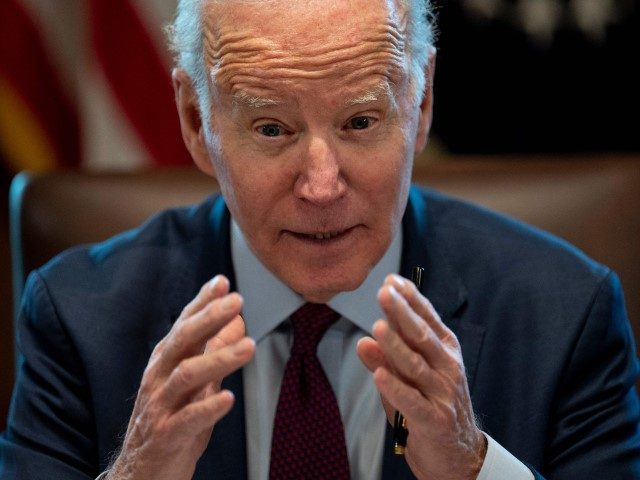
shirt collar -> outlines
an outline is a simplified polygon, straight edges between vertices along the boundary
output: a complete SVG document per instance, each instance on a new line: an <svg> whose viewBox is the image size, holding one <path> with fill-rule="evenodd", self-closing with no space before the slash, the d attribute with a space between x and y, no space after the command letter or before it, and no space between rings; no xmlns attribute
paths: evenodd
<svg viewBox="0 0 640 480"><path fill-rule="evenodd" d="M260 340L305 303L304 299L281 281L260 262L250 249L238 224L232 218L231 239L231 251L238 292L243 296L244 302L242 315L245 321L247 335L253 338L256 342ZM387 275L399 272L402 247L402 228L394 237L390 246L379 262L374 267L360 287L353 291L340 293L331 299L327 305L370 335L374 321L384 316L377 301L377 293Z"/></svg>

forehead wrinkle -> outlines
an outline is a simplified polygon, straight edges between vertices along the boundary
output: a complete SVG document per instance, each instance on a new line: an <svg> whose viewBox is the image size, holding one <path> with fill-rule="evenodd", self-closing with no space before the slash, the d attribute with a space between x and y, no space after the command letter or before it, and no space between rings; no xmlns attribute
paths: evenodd
<svg viewBox="0 0 640 480"><path fill-rule="evenodd" d="M275 40L271 40L267 37L257 37L249 32L235 32L221 33L217 36L211 35L207 37L213 56L218 59L231 53L242 56L245 49L247 55L251 55L251 52L263 52L267 54L272 51L275 57L280 51L280 56L303 58L322 55L330 52L336 48L330 45L318 47L309 39L307 45L301 45L297 48L293 48L293 43L298 39L297 35L291 38L285 36L286 43L291 46L287 49L281 49ZM368 30L370 34L361 39L355 39L345 46L354 47L360 45L364 42L386 42L399 51L404 51L405 44L402 30L392 23Z"/></svg>
<svg viewBox="0 0 640 480"><path fill-rule="evenodd" d="M211 72L214 79L219 82L231 85L240 81L244 78L253 78L257 80L274 79L322 79L334 75L342 76L347 72L359 71L364 74L368 71L391 78L398 78L407 72L407 66L404 57L395 55L391 53L379 50L372 52L368 52L356 57L351 57L339 60L328 60L322 64L318 61L311 69L308 61L306 65L297 65L291 66L290 61L265 61L258 64L251 62L237 62L225 65L220 63L212 66Z"/></svg>
<svg viewBox="0 0 640 480"><path fill-rule="evenodd" d="M372 94L379 98L381 93L393 103L396 101L396 96L393 92L392 86L396 85L394 79L390 77L386 68L380 69L369 68L364 70L360 69L351 71L340 77L340 85L343 85L345 89L349 89L364 78L380 78L380 84L385 86L375 87L367 91L351 100L351 104L356 104L365 99L360 97L368 96ZM283 77L273 78L259 78L249 75L239 75L234 78L234 83L227 87L234 97L238 92L262 92L256 94L255 97L260 98L270 98L269 95L274 91L267 86L273 82L279 83L282 82L281 88L290 89L286 85L290 84L288 79ZM278 106L282 104L280 100L276 100ZM320 77L319 81L325 80L325 77ZM342 104L348 106L349 101Z"/></svg>
<svg viewBox="0 0 640 480"><path fill-rule="evenodd" d="M266 39L257 39L248 34L238 33L224 34L212 42L207 42L207 59L215 79L231 84L235 83L244 75L266 78L280 77L285 78L299 77L308 79L321 78L339 70L346 63L358 62L364 68L374 65L382 67L386 64L388 70L406 71L405 47L401 32L393 25L384 25L376 31L369 34L362 39L338 46L327 45L290 49L283 49Z"/></svg>

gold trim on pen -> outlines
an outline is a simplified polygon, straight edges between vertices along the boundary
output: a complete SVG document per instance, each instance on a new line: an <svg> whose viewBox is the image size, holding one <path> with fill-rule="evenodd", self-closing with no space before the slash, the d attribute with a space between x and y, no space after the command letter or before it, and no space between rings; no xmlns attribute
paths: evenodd
<svg viewBox="0 0 640 480"><path fill-rule="evenodd" d="M399 455L404 455L405 451L405 446L400 445L397 443L395 444L394 445L394 454Z"/></svg>
<svg viewBox="0 0 640 480"><path fill-rule="evenodd" d="M406 446L407 438L409 433L406 427L406 420L402 414L397 410L395 413L393 433L394 447L394 455L404 455ZM416 266L412 271L412 281L420 291L422 285L424 268Z"/></svg>

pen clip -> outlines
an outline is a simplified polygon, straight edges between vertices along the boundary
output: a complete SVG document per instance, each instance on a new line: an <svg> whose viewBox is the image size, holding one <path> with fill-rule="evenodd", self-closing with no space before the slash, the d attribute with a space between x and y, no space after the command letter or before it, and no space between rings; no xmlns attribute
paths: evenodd
<svg viewBox="0 0 640 480"><path fill-rule="evenodd" d="M406 427L406 420L402 414L398 411L395 412L393 435L393 442L394 454L399 455L404 455L408 434L409 433ZM424 268L416 266L412 271L411 280L416 286L418 290L421 290L424 272Z"/></svg>
<svg viewBox="0 0 640 480"><path fill-rule="evenodd" d="M422 287L423 278L424 274L424 268L422 267L417 266L412 269L411 281L415 284L419 291Z"/></svg>

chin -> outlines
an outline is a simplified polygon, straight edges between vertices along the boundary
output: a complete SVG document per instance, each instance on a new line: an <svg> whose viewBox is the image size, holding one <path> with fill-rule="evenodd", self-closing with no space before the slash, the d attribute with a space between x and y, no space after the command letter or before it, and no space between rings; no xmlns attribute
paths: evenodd
<svg viewBox="0 0 640 480"><path fill-rule="evenodd" d="M364 281L369 273L367 271L359 275L354 275L342 276L338 273L326 275L316 276L313 281L309 281L309 277L293 279L289 282L285 281L291 288L299 294L307 301L313 303L326 303L337 294L348 291L352 291L358 288Z"/></svg>

